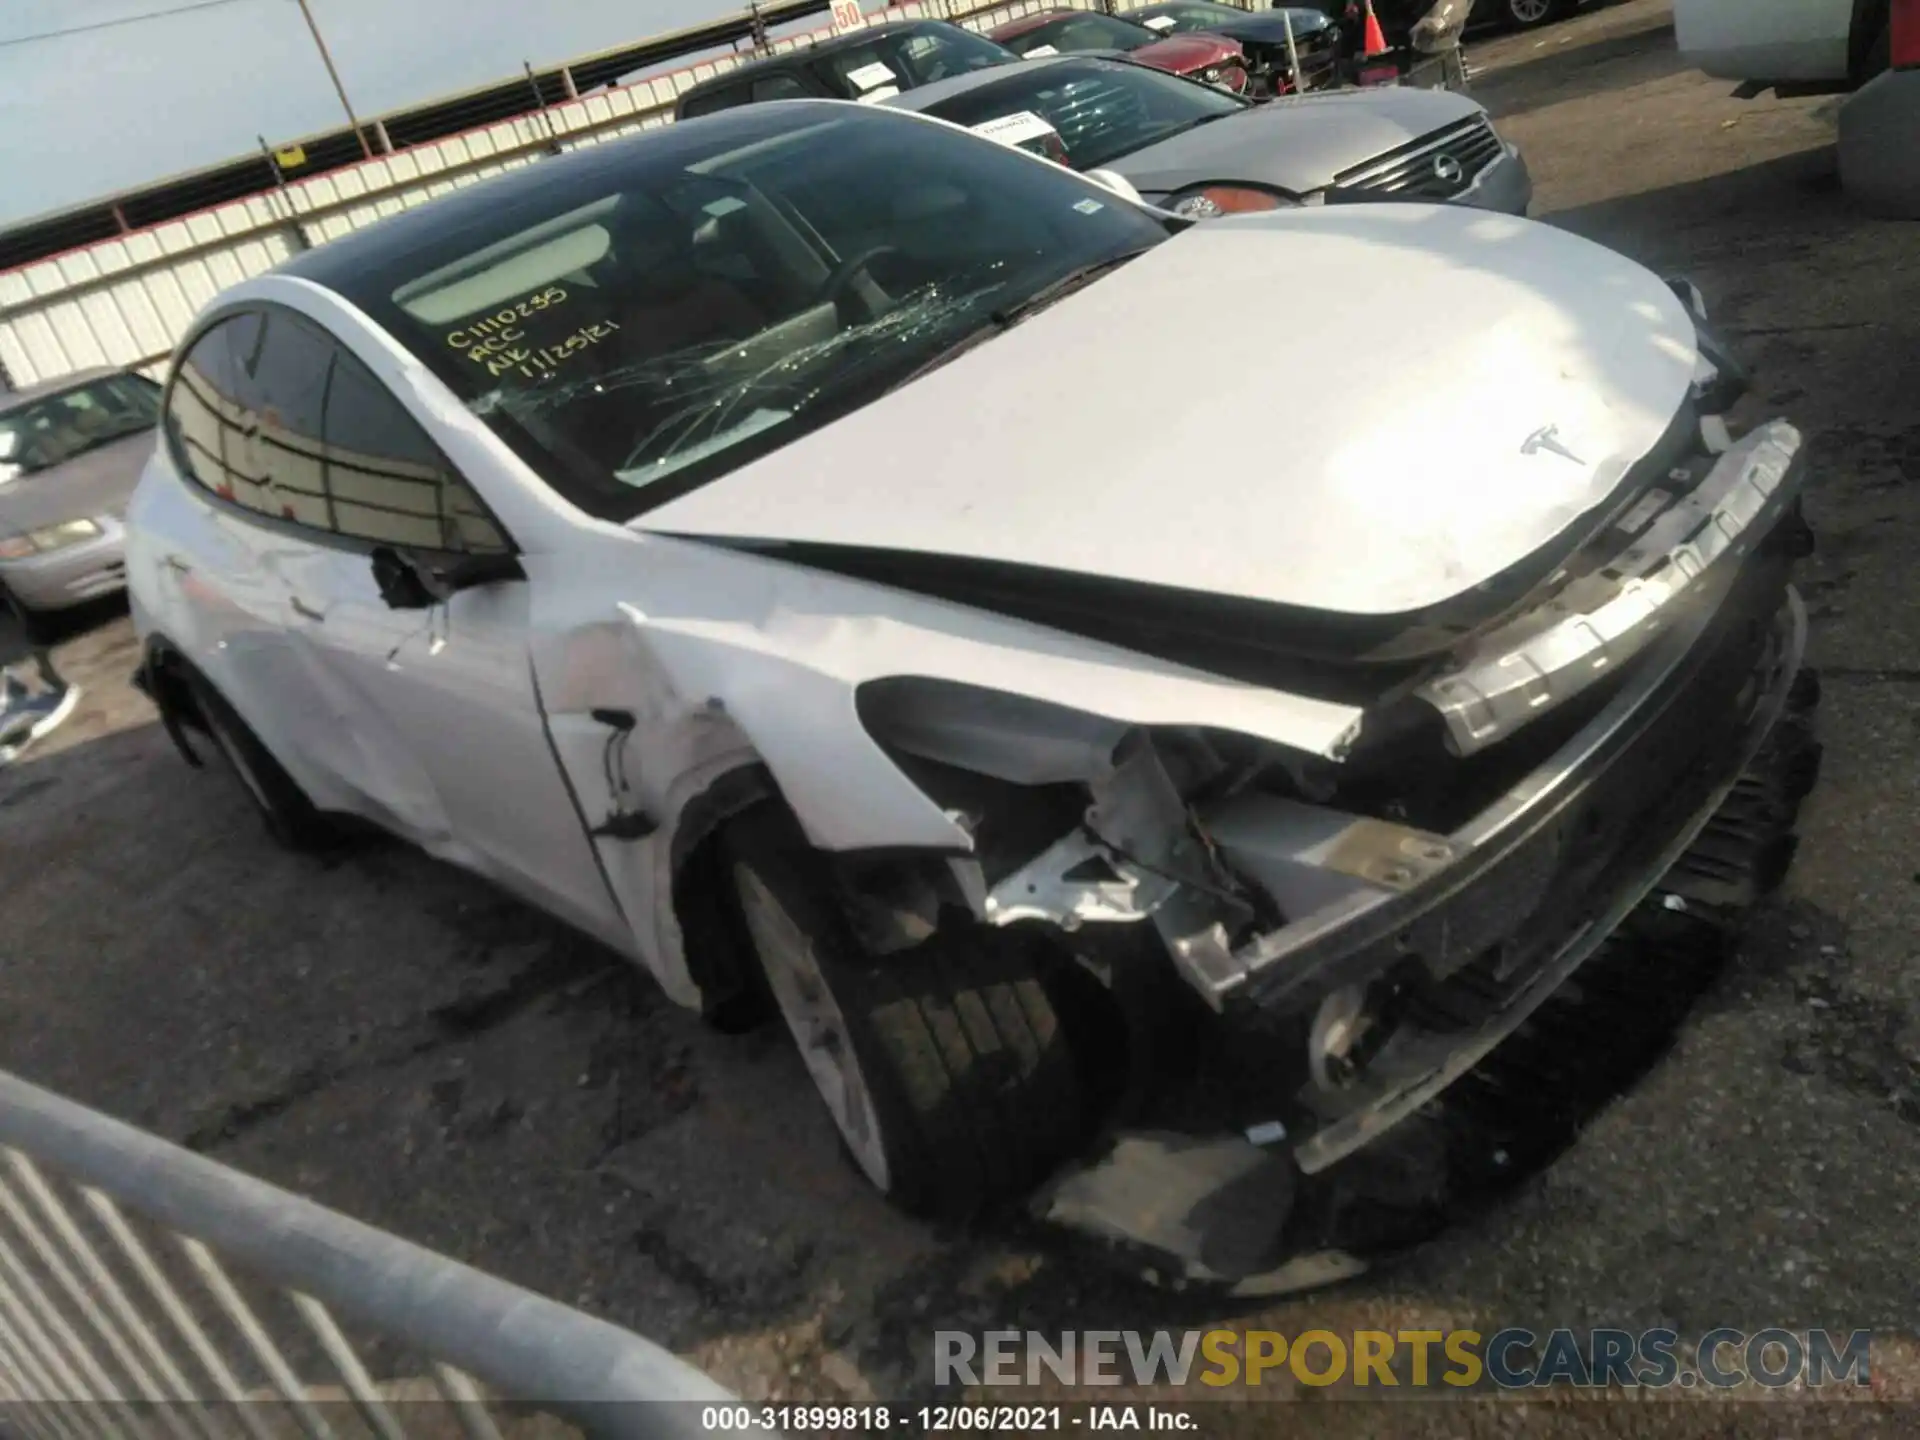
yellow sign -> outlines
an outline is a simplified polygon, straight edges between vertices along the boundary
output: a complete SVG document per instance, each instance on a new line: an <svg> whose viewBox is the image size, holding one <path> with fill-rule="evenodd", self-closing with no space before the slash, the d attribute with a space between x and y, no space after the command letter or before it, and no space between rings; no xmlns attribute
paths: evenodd
<svg viewBox="0 0 1920 1440"><path fill-rule="evenodd" d="M306 164L307 156L303 146L297 144L278 149L273 152L274 159L279 166L284 169L294 168Z"/></svg>

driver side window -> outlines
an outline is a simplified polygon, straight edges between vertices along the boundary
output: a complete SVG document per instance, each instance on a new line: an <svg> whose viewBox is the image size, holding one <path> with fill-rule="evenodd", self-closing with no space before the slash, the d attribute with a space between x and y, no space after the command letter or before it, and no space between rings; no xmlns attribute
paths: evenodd
<svg viewBox="0 0 1920 1440"><path fill-rule="evenodd" d="M333 509L333 527L338 534L401 548L468 554L504 554L511 548L475 493L458 475L391 393L355 359L343 351L336 355L325 420L329 496Z"/></svg>
<svg viewBox="0 0 1920 1440"><path fill-rule="evenodd" d="M220 498L249 511L317 533L402 548L452 554L501 554L511 547L484 505L385 386L319 326L282 309L224 320L206 333L183 361L169 403L169 433L187 476Z"/></svg>

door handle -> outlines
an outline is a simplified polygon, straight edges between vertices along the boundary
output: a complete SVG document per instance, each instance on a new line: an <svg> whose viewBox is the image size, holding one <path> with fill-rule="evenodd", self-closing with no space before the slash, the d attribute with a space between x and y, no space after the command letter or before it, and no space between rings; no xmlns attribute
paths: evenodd
<svg viewBox="0 0 1920 1440"><path fill-rule="evenodd" d="M292 610L301 617L311 621L324 623L326 617L323 612L313 609L296 596L292 598L290 602Z"/></svg>
<svg viewBox="0 0 1920 1440"><path fill-rule="evenodd" d="M173 554L169 554L164 557L164 564L178 574L185 575L192 573L192 567L178 556Z"/></svg>

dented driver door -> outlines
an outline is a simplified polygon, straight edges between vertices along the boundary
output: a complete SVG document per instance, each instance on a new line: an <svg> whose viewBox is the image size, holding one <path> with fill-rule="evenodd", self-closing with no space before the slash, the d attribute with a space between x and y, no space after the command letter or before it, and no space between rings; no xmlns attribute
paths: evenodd
<svg viewBox="0 0 1920 1440"><path fill-rule="evenodd" d="M357 792L364 812L436 854L478 871L596 936L618 940L617 907L597 869L579 817L547 741L529 662L530 582L513 577L513 543L474 490L381 381L351 354L309 329L310 343L328 347L317 474L297 518L304 537L281 553L278 572L289 616L288 639L315 677L337 731L329 737L346 785ZM375 552L446 566L481 557L501 564L498 579L457 589L436 600L386 597L375 575Z"/></svg>

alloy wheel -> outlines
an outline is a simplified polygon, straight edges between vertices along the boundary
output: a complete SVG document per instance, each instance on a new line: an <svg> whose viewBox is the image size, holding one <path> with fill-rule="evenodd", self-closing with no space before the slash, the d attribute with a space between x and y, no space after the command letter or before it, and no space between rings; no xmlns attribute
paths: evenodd
<svg viewBox="0 0 1920 1440"><path fill-rule="evenodd" d="M878 1190L888 1191L890 1171L872 1093L853 1047L846 1018L820 967L814 947L782 923L758 876L743 868L738 872L748 932L759 955L771 990L820 1095L856 1164Z"/></svg>

